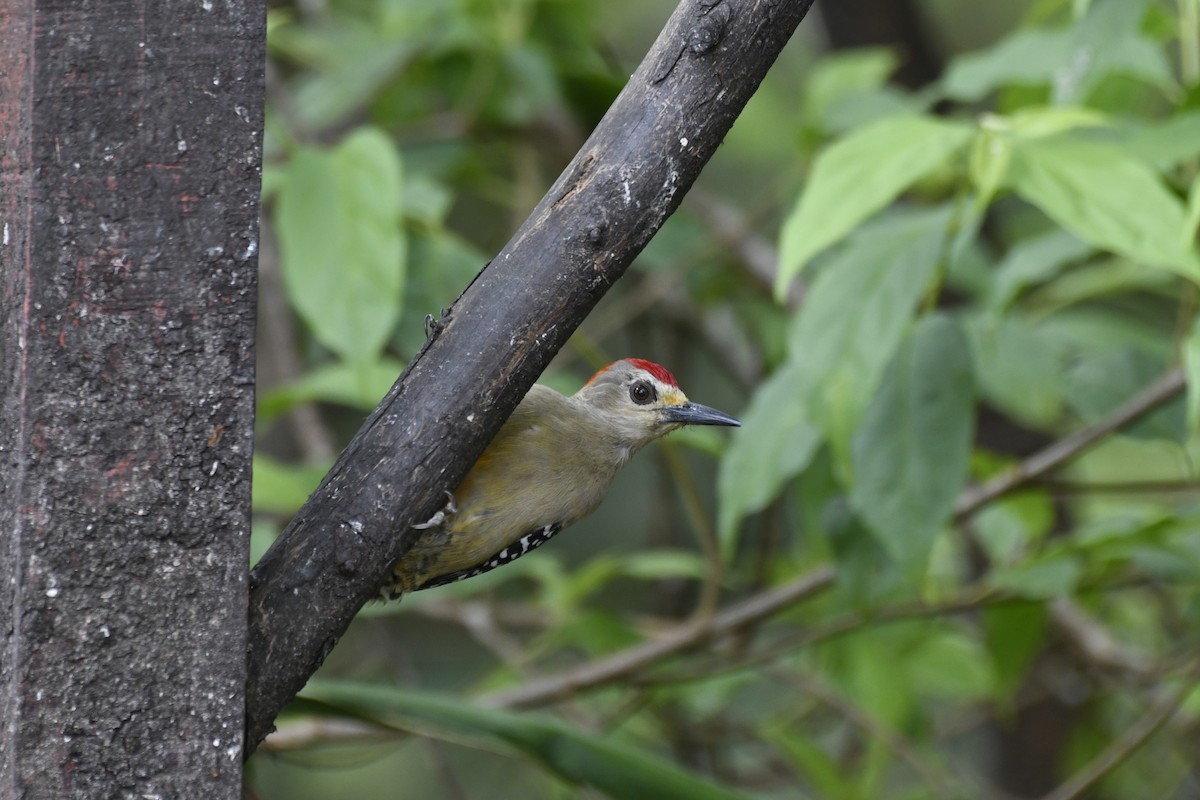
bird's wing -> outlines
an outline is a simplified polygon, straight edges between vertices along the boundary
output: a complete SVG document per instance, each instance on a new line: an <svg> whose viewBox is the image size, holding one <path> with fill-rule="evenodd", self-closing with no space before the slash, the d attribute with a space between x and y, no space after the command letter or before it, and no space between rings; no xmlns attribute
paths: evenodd
<svg viewBox="0 0 1200 800"><path fill-rule="evenodd" d="M413 591L430 588L474 577L513 561L547 542L564 527L560 522L532 530L513 544L508 546L484 561L472 567L437 576L414 588Z"/></svg>

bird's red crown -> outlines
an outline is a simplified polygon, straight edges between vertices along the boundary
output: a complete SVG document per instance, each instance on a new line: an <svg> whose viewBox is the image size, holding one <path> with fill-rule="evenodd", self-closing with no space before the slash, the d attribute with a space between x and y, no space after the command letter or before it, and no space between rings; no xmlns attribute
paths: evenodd
<svg viewBox="0 0 1200 800"><path fill-rule="evenodd" d="M661 365L639 358L629 358L622 360L637 368L647 372L663 384L671 387L678 388L678 382L671 372ZM620 362L613 362L594 374L587 383L589 384L615 364Z"/></svg>

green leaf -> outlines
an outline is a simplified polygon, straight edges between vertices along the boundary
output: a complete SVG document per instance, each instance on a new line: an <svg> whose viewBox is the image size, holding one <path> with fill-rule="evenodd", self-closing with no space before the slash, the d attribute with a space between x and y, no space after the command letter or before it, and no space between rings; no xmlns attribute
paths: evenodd
<svg viewBox="0 0 1200 800"><path fill-rule="evenodd" d="M867 614L887 601L911 594L912 581L898 562L890 556L890 552L853 511L845 497L841 496L826 504L823 510L820 529L827 539L837 567L837 580L835 585L839 605L846 605Z"/></svg>
<svg viewBox="0 0 1200 800"><path fill-rule="evenodd" d="M407 4L415 12L404 27L407 37L362 20L349 20L334 14L326 15L321 26L283 25L273 31L268 43L271 50L314 67L294 80L294 96L290 105L302 130L317 132L347 125L404 66L419 53L419 48L430 44L437 26L419 18L439 13L427 4Z"/></svg>
<svg viewBox="0 0 1200 800"><path fill-rule="evenodd" d="M550 616L553 621L534 646L537 653L576 652L586 657L597 657L640 644L643 640L636 628L627 617L604 609L596 600L589 601L590 592L572 580L569 600L574 604L564 606L554 605ZM547 606L552 601L547 597L541 602Z"/></svg>
<svg viewBox="0 0 1200 800"><path fill-rule="evenodd" d="M940 83L941 90L948 97L974 103L1000 87L1013 84L1039 84L1048 82L1065 57L1069 42L1069 36L1063 31L1028 29L1006 37L990 48L958 57L952 61Z"/></svg>
<svg viewBox="0 0 1200 800"><path fill-rule="evenodd" d="M843 98L829 109L824 118L824 128L830 136L845 134L886 118L893 118L921 113L928 107L921 96L906 93L894 86L885 86L876 90L850 95Z"/></svg>
<svg viewBox="0 0 1200 800"><path fill-rule="evenodd" d="M1119 255L1086 260L1028 292L1022 300L1022 305L1032 316L1044 321L1050 321L1075 307L1083 307L1087 304L1144 291L1164 295L1178 292L1175 273L1152 268ZM1128 320L1113 318L1113 328L1120 328Z"/></svg>
<svg viewBox="0 0 1200 800"><path fill-rule="evenodd" d="M1166 365L1154 356L1133 348L1122 348L1086 354L1076 358L1067 373L1066 397L1085 422L1092 423L1102 420L1157 380L1166 369ZM1187 424L1183 403L1170 403L1122 430L1123 435L1153 439L1163 439L1180 442L1185 441Z"/></svg>
<svg viewBox="0 0 1200 800"><path fill-rule="evenodd" d="M1055 555L1041 559L1033 560L1012 567L993 570L989 577L990 584L998 589L1031 599L1046 599L1067 595L1073 592L1082 574L1082 568L1077 558L1071 556Z"/></svg>
<svg viewBox="0 0 1200 800"><path fill-rule="evenodd" d="M965 483L973 433L974 387L970 355L965 337L951 320L938 314L924 319L896 355L853 440L855 482L851 492L851 504L896 560L910 566L924 565L937 534L951 516L956 498Z"/></svg>
<svg viewBox="0 0 1200 800"><path fill-rule="evenodd" d="M1132 155L1164 171L1172 168L1183 162L1196 159L1200 148L1200 110L1180 114L1167 120L1143 122L1128 121L1123 124L1117 138L1117 144Z"/></svg>
<svg viewBox="0 0 1200 800"><path fill-rule="evenodd" d="M965 124L917 116L886 118L854 132L830 146L816 158L810 177L794 209L784 222L781 237L780 266L776 288L777 297L783 297L788 284L815 255L841 239L858 225L890 202L913 183L932 172L965 147L971 137L971 128Z"/></svg>
<svg viewBox="0 0 1200 800"><path fill-rule="evenodd" d="M995 684L995 676L989 659L973 636L969 636L961 629L947 628L929 630L917 639L904 664L911 685L927 696L965 702L982 699L991 693Z"/></svg>
<svg viewBox="0 0 1200 800"><path fill-rule="evenodd" d="M974 209L977 214L982 212L991 202L1002 184L1011 161L1012 147L1011 137L1004 133L983 128L974 137L971 145L968 168L970 179L976 190Z"/></svg>
<svg viewBox="0 0 1200 800"><path fill-rule="evenodd" d="M298 404L316 401L335 403L368 411L374 409L404 369L404 365L397 360L384 358L367 362L337 362L313 369L294 382L266 393L260 400L258 411L260 418L268 420L290 409Z"/></svg>
<svg viewBox="0 0 1200 800"><path fill-rule="evenodd" d="M807 111L818 114L847 95L881 88L898 65L898 59L893 49L882 47L868 47L834 52L823 58L814 65L805 90Z"/></svg>
<svg viewBox="0 0 1200 800"><path fill-rule="evenodd" d="M1180 233L1180 242L1183 247L1189 247L1196 240L1200 223L1200 172L1194 177L1189 192L1185 224L1183 229Z"/></svg>
<svg viewBox="0 0 1200 800"><path fill-rule="evenodd" d="M476 707L459 697L439 695L428 690L408 691L370 684L313 680L304 689L301 697L407 730L413 730L463 745L492 750L497 745L530 758L568 782L590 786L621 800L735 800L743 796L726 788L704 780L648 753L647 748L619 743L586 734L537 717Z"/></svg>
<svg viewBox="0 0 1200 800"><path fill-rule="evenodd" d="M1049 106L1039 105L1019 109L1007 115L985 114L982 119L981 128L995 133L1009 135L1015 139L1037 139L1064 133L1081 128L1107 127L1111 122L1106 116L1092 109L1080 106Z"/></svg>
<svg viewBox="0 0 1200 800"><path fill-rule="evenodd" d="M378 354L399 318L404 282L404 238L400 227L401 167L398 154L388 137L376 129L363 128L348 136L335 151L301 148L293 156L276 208L276 226L279 237L285 287L291 302L323 345L349 361L372 359Z"/></svg>
<svg viewBox="0 0 1200 800"><path fill-rule="evenodd" d="M279 525L273 520L264 519L260 517L254 517L251 524L250 550L248 567L253 567L265 554L273 544L280 532Z"/></svg>
<svg viewBox="0 0 1200 800"><path fill-rule="evenodd" d="M1130 76L1170 91L1175 86L1169 65L1160 47L1146 37L1138 35L1139 22L1145 13L1146 0L1101 0L1094 3L1078 24L1063 29L1030 29L1008 36L991 48L955 58L939 85L945 96L974 103L1001 87L1013 85L1050 85L1056 106L1080 102L1105 78L1114 74Z"/></svg>
<svg viewBox="0 0 1200 800"><path fill-rule="evenodd" d="M1182 246L1178 238L1186 222L1183 208L1150 167L1116 147L1065 134L1054 137L1016 141L1008 177L1009 185L1020 195L1065 228L1094 245L1147 264L1171 270L1194 281L1200 281L1200 262L1191 246Z"/></svg>
<svg viewBox="0 0 1200 800"><path fill-rule="evenodd" d="M883 633L875 630L876 635L856 635L848 637L829 649L825 670L836 683L836 691L842 694L845 704L857 706L863 714L876 720L891 730L903 730L917 709L912 684L904 673L905 660L913 640L902 627L898 627ZM897 650L903 651L903 656Z"/></svg>
<svg viewBox="0 0 1200 800"><path fill-rule="evenodd" d="M1040 603L1016 603L1010 604L986 606L981 610L985 643L991 656L998 699L1010 701L1023 681L1026 671L1041 648L1045 638L1047 616L1045 606Z"/></svg>
<svg viewBox="0 0 1200 800"><path fill-rule="evenodd" d="M896 54L889 48L873 47L836 52L820 59L814 65L805 89L804 106L804 119L819 123L828 129L828 117L838 109L863 96L874 94L885 86L888 78L899 63Z"/></svg>
<svg viewBox="0 0 1200 800"><path fill-rule="evenodd" d="M453 205L455 198L453 190L448 186L428 175L409 171L403 183L402 204L406 217L420 223L430 229L437 230L443 224Z"/></svg>
<svg viewBox="0 0 1200 800"><path fill-rule="evenodd" d="M1011 565L1035 550L1051 529L1055 516L1054 508L1048 495L1041 491L1027 490L990 503L972 517L972 526L979 544L987 555L989 563L1000 565Z"/></svg>
<svg viewBox="0 0 1200 800"><path fill-rule="evenodd" d="M883 637L857 636L846 641L845 653L847 662L838 672L837 678L843 689L842 703L848 706L857 706L860 713L876 720L890 731L904 731L916 711L916 699L911 681L898 666L897 654L888 647ZM881 797L885 775L894 756L887 745L877 736L870 736L865 743L867 747L858 781L859 790L868 797Z"/></svg>
<svg viewBox="0 0 1200 800"><path fill-rule="evenodd" d="M839 468L848 473L849 442L885 367L900 342L937 271L951 224L952 209L948 207L917 213L907 213L879 221L858 232L820 271L789 331L789 350L792 360L803 365L798 387L800 401L810 407L809 415L831 442Z"/></svg>
<svg viewBox="0 0 1200 800"><path fill-rule="evenodd" d="M737 523L748 514L762 509L778 494L783 484L808 466L824 434L834 443L835 451L846 460L849 440L882 373L935 274L950 222L950 208L885 219L857 233L817 277L789 332L791 360L761 387L742 419L743 427L731 440L720 470L720 534L726 549L732 544Z"/></svg>
<svg viewBox="0 0 1200 800"><path fill-rule="evenodd" d="M274 196L285 181L287 170L279 164L264 161L262 169L261 196L264 206Z"/></svg>
<svg viewBox="0 0 1200 800"><path fill-rule="evenodd" d="M1046 233L1024 239L1011 248L996 269L989 304L994 310L1003 311L1028 287L1042 283L1055 277L1069 265L1081 260L1091 253L1093 248L1075 236L1059 228L1054 228Z"/></svg>
<svg viewBox="0 0 1200 800"><path fill-rule="evenodd" d="M282 514L294 514L316 488L328 470L328 466L288 465L257 453L253 458L252 505L256 512L270 512Z"/></svg>
<svg viewBox="0 0 1200 800"><path fill-rule="evenodd" d="M805 88L804 101L801 117L816 135L851 131L886 117L919 112L923 106L921 98L901 91L886 81L899 63L894 49L883 47L864 47L834 52L823 57L814 64Z"/></svg>
<svg viewBox="0 0 1200 800"><path fill-rule="evenodd" d="M720 466L718 489L720 501L719 534L726 553L732 548L738 522L747 515L763 508L776 496L784 483L807 466L821 441L821 433L808 417L806 408L798 400L803 378L802 369L794 364L775 373L760 387L741 419L742 427L734 437Z"/></svg>
<svg viewBox="0 0 1200 800"><path fill-rule="evenodd" d="M406 262L413 267L411 278L405 283L403 320L391 342L392 347L402 353L415 353L423 346L426 339L424 320L427 313L439 318L442 309L447 308L480 271L488 258L471 244L444 228L417 228L411 231L406 241Z"/></svg>
<svg viewBox="0 0 1200 800"><path fill-rule="evenodd" d="M1082 21L1071 32L1072 39L1066 60L1054 75L1055 102L1059 104L1081 101L1106 78L1112 75L1127 76L1159 88L1168 93L1178 90L1168 58L1160 45L1139 32L1150 0L1095 0Z"/></svg>
<svg viewBox="0 0 1200 800"><path fill-rule="evenodd" d="M674 578L686 578L703 579L707 574L707 567L703 558L698 553L673 550L659 550L655 551L641 551L629 554L619 559L620 572L631 577L647 580L660 580Z"/></svg>
<svg viewBox="0 0 1200 800"><path fill-rule="evenodd" d="M767 731L762 738L775 746L798 767L800 774L812 784L818 797L830 800L864 800L867 796L858 790L851 781L844 764L830 756L817 744L798 731L790 730Z"/></svg>
<svg viewBox="0 0 1200 800"><path fill-rule="evenodd" d="M1200 428L1200 317L1197 317L1184 344L1183 357L1183 365L1186 372L1187 384L1187 427L1189 434L1194 435Z"/></svg>
<svg viewBox="0 0 1200 800"><path fill-rule="evenodd" d="M976 366L976 373L981 393L1001 410L1034 427L1046 427L1060 419L1064 405L1064 384L1058 344L1052 337L1046 336L1020 316L1008 315L993 326L991 317L983 317L969 328Z"/></svg>
<svg viewBox="0 0 1200 800"><path fill-rule="evenodd" d="M674 431L669 442L670 446L687 448L714 458L719 458L726 450L730 441L728 436L712 428L696 426L691 426ZM572 385L577 388L577 383Z"/></svg>

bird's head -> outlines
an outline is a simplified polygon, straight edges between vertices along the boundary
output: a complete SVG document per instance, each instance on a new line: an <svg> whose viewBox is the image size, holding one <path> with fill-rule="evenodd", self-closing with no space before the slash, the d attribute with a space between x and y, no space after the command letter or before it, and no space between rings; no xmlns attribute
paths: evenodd
<svg viewBox="0 0 1200 800"><path fill-rule="evenodd" d="M596 373L575 396L576 400L584 404L594 413L598 424L611 433L612 437L626 444L634 450L673 430L686 425L741 426L738 420L718 410L689 401L670 372L660 365L642 359L630 358L614 362Z"/></svg>

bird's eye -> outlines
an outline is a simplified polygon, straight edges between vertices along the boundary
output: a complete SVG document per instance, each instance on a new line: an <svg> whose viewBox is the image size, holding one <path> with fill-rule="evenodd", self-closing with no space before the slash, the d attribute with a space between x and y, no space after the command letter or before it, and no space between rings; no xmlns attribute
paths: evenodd
<svg viewBox="0 0 1200 800"><path fill-rule="evenodd" d="M637 381L630 386L630 398L635 404L644 405L651 403L656 399L656 393L653 387L646 381Z"/></svg>

